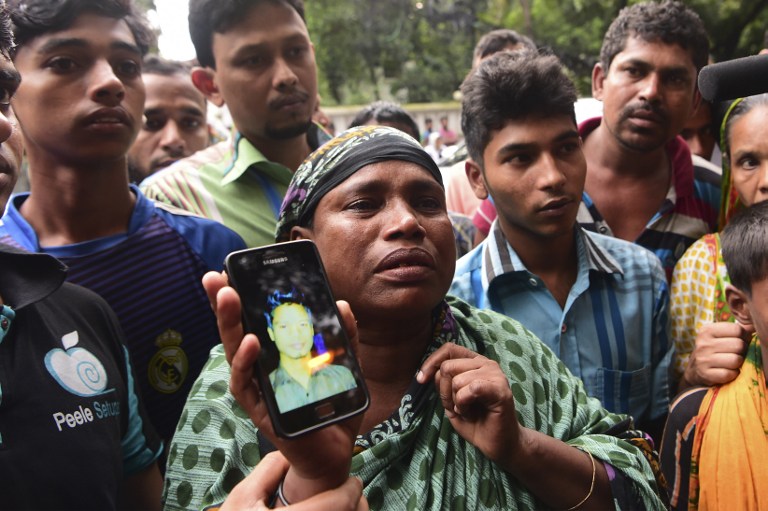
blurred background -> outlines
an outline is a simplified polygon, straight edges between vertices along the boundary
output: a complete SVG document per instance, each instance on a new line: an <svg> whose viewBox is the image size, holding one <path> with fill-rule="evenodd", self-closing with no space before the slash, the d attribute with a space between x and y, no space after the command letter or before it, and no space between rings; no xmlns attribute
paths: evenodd
<svg viewBox="0 0 768 511"><path fill-rule="evenodd" d="M511 28L532 38L538 45L552 50L568 67L583 99L591 96L591 70L598 58L603 34L620 9L637 2L614 0L304 0L308 27L315 46L322 109L335 129L344 128L361 106L380 99L401 103L414 117L421 128L426 118L448 117L450 128L460 129L458 88L470 67L474 45L485 32L497 28ZM716 62L757 53L767 46L768 0L683 0L702 16L710 36L712 61ZM187 28L188 0L135 0L145 11L158 35L158 52L166 58L191 61L195 56ZM584 100L585 116L600 112L600 105ZM218 114L227 125L227 112Z"/></svg>

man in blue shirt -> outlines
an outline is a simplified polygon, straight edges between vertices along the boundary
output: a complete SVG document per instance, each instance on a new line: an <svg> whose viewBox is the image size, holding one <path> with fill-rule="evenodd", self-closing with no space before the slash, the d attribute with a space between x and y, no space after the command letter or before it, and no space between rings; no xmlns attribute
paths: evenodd
<svg viewBox="0 0 768 511"><path fill-rule="evenodd" d="M544 341L574 374L582 378L589 393L611 411L631 414L645 431L660 432L669 400L668 370L673 350L668 340L668 291L665 276L657 257L649 251L625 241L585 231L575 221L585 181L586 166L574 114L576 91L556 57L530 52L514 54L503 52L485 61L463 83L462 125L469 153L468 176L478 198L493 197L499 214L486 241L458 261L451 293L479 307L488 308L514 317Z"/></svg>
<svg viewBox="0 0 768 511"><path fill-rule="evenodd" d="M221 271L226 254L246 246L239 236L219 223L153 203L128 181L127 153L140 128L145 96L140 66L151 41L151 33L130 3L118 0L8 0L16 44L12 59L22 79L11 101L24 137L31 192L12 197L0 226L0 242L31 252L44 252L61 260L68 267L67 280L99 294L117 314L149 418L162 439L170 441L194 380L207 359L209 350L219 342L216 321L200 281L207 270Z"/></svg>

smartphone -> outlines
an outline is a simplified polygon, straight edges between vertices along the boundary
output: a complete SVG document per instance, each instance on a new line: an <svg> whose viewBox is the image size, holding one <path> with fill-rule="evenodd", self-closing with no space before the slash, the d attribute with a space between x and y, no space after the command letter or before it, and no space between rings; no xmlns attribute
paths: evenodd
<svg viewBox="0 0 768 511"><path fill-rule="evenodd" d="M321 260L313 242L309 240L299 240L233 252L227 256L225 264L230 283L237 291L241 299L244 331L256 334L261 346L261 354L254 369L276 434L288 438L295 437L350 417L367 409L370 399L359 365L341 321Z"/></svg>

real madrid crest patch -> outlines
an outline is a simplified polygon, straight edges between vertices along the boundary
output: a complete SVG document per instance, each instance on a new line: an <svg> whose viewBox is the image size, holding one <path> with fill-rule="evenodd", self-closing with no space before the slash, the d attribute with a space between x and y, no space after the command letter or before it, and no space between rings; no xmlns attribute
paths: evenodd
<svg viewBox="0 0 768 511"><path fill-rule="evenodd" d="M151 359L148 366L148 375L149 381L153 388L162 393L170 394L180 389L187 376L189 367L188 358L181 347L182 338L180 333L172 329L168 329L156 338L155 344L159 349Z"/></svg>

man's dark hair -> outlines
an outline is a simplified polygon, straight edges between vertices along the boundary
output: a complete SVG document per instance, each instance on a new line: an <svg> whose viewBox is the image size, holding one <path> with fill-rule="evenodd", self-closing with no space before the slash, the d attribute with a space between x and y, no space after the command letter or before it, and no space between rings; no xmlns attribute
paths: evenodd
<svg viewBox="0 0 768 511"><path fill-rule="evenodd" d="M525 49L533 50L537 49L536 45L530 38L510 29L497 29L483 35L474 48L473 60L483 59L491 55L513 46L521 46Z"/></svg>
<svg viewBox="0 0 768 511"><path fill-rule="evenodd" d="M624 50L628 38L637 37L646 42L662 42L669 45L676 44L689 52L697 72L708 63L709 43L705 27L698 14L677 0L666 0L660 3L654 2L643 2L623 8L611 24L604 37L600 53L600 59L604 72L608 73L610 65L617 54Z"/></svg>
<svg viewBox="0 0 768 511"><path fill-rule="evenodd" d="M348 128L365 125L372 119L379 123L388 123L386 122L401 124L408 128L407 133L417 140L420 138L418 126L409 113L400 106L394 103L387 101L375 101L359 111L351 122Z"/></svg>
<svg viewBox="0 0 768 511"><path fill-rule="evenodd" d="M267 305L268 311L264 313L268 326L272 329L272 322L275 310L279 307L286 304L294 304L302 306L310 318L312 317L311 311L306 302L304 294L300 291L294 288L287 292L281 292L280 290L276 290L267 297Z"/></svg>
<svg viewBox="0 0 768 511"><path fill-rule="evenodd" d="M470 157L483 168L483 151L490 141L492 131L501 130L510 120L520 120L531 117L569 116L576 123L574 109L577 93L574 84L566 74L559 60L553 55L545 55L531 51L502 51L483 61L465 80L461 87L462 97L462 109L461 124Z"/></svg>
<svg viewBox="0 0 768 511"><path fill-rule="evenodd" d="M190 0L188 20L190 36L196 51L197 59L201 66L208 67L215 69L215 61L212 48L214 33L223 33L238 23L244 20L252 9L261 3L283 4L294 9L305 23L304 5L302 0Z"/></svg>
<svg viewBox="0 0 768 511"><path fill-rule="evenodd" d="M768 278L768 201L763 201L741 211L730 220L720 235L723 259L732 285L750 296L752 291L752 284Z"/></svg>
<svg viewBox="0 0 768 511"><path fill-rule="evenodd" d="M69 28L80 15L87 13L122 20L126 22L134 37L137 46L142 55L146 54L154 41L154 35L142 14L136 10L131 0L6 0L10 13L13 32L17 47L21 47L33 39L44 34L60 31Z"/></svg>
<svg viewBox="0 0 768 511"><path fill-rule="evenodd" d="M14 45L14 41L9 11L8 7L4 4L0 4L0 55L4 56L6 59L10 59Z"/></svg>
<svg viewBox="0 0 768 511"><path fill-rule="evenodd" d="M191 66L183 62L179 61L169 60L154 54L149 54L144 57L142 67L142 74L148 74L166 76L182 75L189 76L191 71Z"/></svg>

